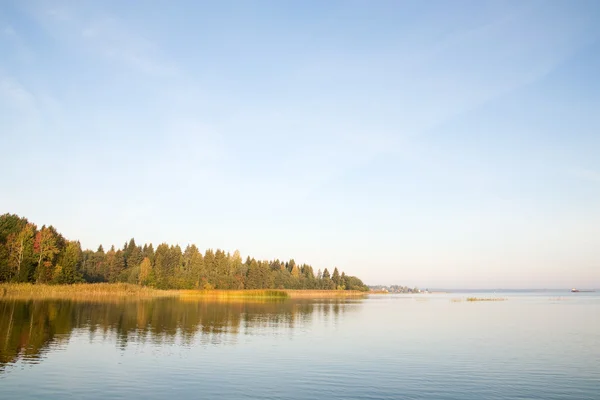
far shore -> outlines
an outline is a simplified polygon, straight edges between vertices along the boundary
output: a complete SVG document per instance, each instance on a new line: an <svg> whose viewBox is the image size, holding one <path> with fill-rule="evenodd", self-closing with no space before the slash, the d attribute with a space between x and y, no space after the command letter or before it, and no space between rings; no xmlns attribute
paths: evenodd
<svg viewBox="0 0 600 400"><path fill-rule="evenodd" d="M133 284L119 283L87 283L68 285L54 285L23 283L2 283L0 287L0 299L30 300L57 299L88 300L121 299L179 298L188 300L195 299L225 300L230 299L319 299L342 298L358 298L365 297L369 292L346 290L308 290L274 289L222 290L162 290Z"/></svg>

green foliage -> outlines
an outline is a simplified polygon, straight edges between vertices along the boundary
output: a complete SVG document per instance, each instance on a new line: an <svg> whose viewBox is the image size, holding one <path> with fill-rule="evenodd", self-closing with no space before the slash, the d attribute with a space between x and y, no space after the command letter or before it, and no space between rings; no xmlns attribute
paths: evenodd
<svg viewBox="0 0 600 400"><path fill-rule="evenodd" d="M83 276L81 270L81 266L83 257L80 244L81 243L72 241L67 243L65 249L60 256L55 273L54 282L60 284L70 284L83 282Z"/></svg>
<svg viewBox="0 0 600 400"><path fill-rule="evenodd" d="M37 256L36 281L39 283L52 282L56 274L55 270L54 258L60 251L57 235L54 229L43 226L41 230L36 234L34 244L34 252Z"/></svg>
<svg viewBox="0 0 600 400"><path fill-rule="evenodd" d="M160 244L155 250L152 244L137 245L133 238L124 244L123 248L118 250L113 246L106 253L101 244L96 251L82 250L79 241L68 241L51 226L39 229L25 219L13 214L0 215L0 282L31 282L55 284L71 284L81 282L119 282L137 284L162 289L253 289L257 290L280 289L369 290L360 279L340 273L335 267L331 276L327 268L315 274L312 265L296 263L294 259L284 262L278 259L271 261L259 261L249 257L243 262L239 251L228 253L220 249L207 249L203 255L195 245L188 245L184 251L177 245Z"/></svg>

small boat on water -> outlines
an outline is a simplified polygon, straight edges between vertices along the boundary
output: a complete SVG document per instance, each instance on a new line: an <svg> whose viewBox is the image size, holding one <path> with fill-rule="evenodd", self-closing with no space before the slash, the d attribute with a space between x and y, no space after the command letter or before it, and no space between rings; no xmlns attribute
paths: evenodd
<svg viewBox="0 0 600 400"><path fill-rule="evenodd" d="M574 288L573 289L572 287L571 292L575 293L580 292L578 289Z"/></svg>

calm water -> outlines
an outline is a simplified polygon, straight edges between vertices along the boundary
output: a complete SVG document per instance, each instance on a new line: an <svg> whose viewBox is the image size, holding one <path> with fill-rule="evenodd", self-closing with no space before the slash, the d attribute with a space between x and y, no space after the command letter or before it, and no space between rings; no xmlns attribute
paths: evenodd
<svg viewBox="0 0 600 400"><path fill-rule="evenodd" d="M136 302L78 303L66 301L0 302L0 399L129 399L202 398L235 399L537 399L600 399L600 293L503 293L504 302L454 302L455 298L467 298L466 294L378 296L354 301L250 302L219 303L158 300Z"/></svg>

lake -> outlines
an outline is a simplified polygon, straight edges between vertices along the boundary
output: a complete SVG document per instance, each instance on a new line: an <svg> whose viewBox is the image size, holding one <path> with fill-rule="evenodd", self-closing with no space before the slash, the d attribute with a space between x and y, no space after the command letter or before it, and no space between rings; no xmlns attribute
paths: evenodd
<svg viewBox="0 0 600 400"><path fill-rule="evenodd" d="M600 399L600 293L572 293L565 292L393 295L378 295L356 300L310 300L209 302L166 299L85 303L69 301L0 301L0 399L182 399L187 398L256 399ZM467 297L504 297L506 301L466 302Z"/></svg>

